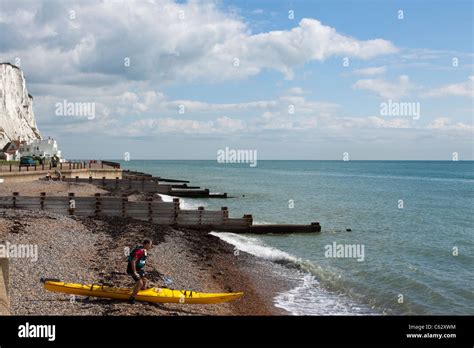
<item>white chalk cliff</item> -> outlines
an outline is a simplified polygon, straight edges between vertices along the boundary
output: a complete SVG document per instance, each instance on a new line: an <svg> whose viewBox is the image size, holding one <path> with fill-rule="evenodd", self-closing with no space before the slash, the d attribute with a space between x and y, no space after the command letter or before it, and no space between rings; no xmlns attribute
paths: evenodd
<svg viewBox="0 0 474 348"><path fill-rule="evenodd" d="M0 150L10 141L19 139L28 141L34 139L42 139L37 127L33 109L33 98L28 93L24 76L22 71L17 67L8 63L0 63Z"/></svg>

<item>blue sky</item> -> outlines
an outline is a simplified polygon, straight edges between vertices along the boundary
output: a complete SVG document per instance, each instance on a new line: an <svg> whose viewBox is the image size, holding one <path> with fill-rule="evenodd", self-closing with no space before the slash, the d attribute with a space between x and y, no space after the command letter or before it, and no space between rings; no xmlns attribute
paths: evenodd
<svg viewBox="0 0 474 348"><path fill-rule="evenodd" d="M25 74L29 91L35 97L34 106L38 125L43 136L51 135L57 138L64 154L70 158L122 158L127 151L133 159L215 159L217 151L226 147L257 150L259 159L341 159L344 152L348 152L351 159L451 159L454 151L463 159L473 159L473 5L471 1L192 1L157 0L153 1L22 1L0 0L0 61L19 62ZM56 115L56 106L64 101L95 104L95 117ZM382 115L381 103L419 106L421 114ZM123 66L126 58L130 58L131 66ZM289 18L289 11L294 11L294 18ZM398 18L401 9L404 19Z"/></svg>

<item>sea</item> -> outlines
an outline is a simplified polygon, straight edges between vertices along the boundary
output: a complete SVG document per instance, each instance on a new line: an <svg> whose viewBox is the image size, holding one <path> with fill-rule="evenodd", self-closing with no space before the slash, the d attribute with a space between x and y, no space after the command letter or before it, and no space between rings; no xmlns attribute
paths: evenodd
<svg viewBox="0 0 474 348"><path fill-rule="evenodd" d="M279 293L274 297L274 305L294 315L474 315L474 161L285 161L259 160L255 167L245 163L235 164L203 160L132 160L121 162L122 168L141 171L166 178L190 180L192 185L209 188L211 192L226 192L231 199L182 199L181 208L196 209L199 205L214 210L227 205L231 216L238 217L252 213L254 224L292 223L297 224L321 223L321 233L278 235L240 235L218 231L211 233L240 250L268 260L288 270L280 276L291 276L294 287ZM173 197L163 196L166 201Z"/></svg>

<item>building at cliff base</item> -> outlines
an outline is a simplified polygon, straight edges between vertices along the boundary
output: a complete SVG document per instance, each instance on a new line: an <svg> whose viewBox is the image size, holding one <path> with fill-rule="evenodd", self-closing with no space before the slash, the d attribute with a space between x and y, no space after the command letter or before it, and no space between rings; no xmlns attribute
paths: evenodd
<svg viewBox="0 0 474 348"><path fill-rule="evenodd" d="M47 139L35 139L31 141L22 143L19 148L19 152L21 156L31 156L40 157L48 160L56 157L61 161L61 152L58 148L57 141L51 137Z"/></svg>
<svg viewBox="0 0 474 348"><path fill-rule="evenodd" d="M22 143L25 143L25 141L15 140L12 141L7 143L0 152L0 158L1 160L14 161L19 161L21 156L20 152L19 150Z"/></svg>

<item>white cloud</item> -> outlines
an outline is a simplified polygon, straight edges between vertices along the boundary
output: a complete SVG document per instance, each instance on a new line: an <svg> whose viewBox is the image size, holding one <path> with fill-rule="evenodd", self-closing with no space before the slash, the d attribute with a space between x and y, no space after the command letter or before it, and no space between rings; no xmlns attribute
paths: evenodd
<svg viewBox="0 0 474 348"><path fill-rule="evenodd" d="M402 75L395 81L388 81L381 79L366 79L358 80L352 87L358 90L367 90L375 93L379 95L380 97L388 99L398 99L407 96L410 92L416 88L407 75Z"/></svg>
<svg viewBox="0 0 474 348"><path fill-rule="evenodd" d="M244 122L242 120L238 119L233 119L226 116L217 119L216 122L218 129L225 130L232 132L244 130L246 126Z"/></svg>
<svg viewBox="0 0 474 348"><path fill-rule="evenodd" d="M59 1L10 3L6 8L7 13L0 19L6 26L4 49L0 54L1 60L12 60L19 56L27 72L34 76L34 81L78 81L82 75L98 78L92 74L114 75L117 79L152 80L159 82L182 82L200 79L208 81L220 81L243 78L257 74L264 69L278 70L287 78L292 78L294 68L313 60L322 61L333 56L345 56L364 59L397 52L397 48L391 42L381 39L361 40L340 34L334 29L314 19L304 18L293 29L252 34L247 23L240 18L222 10L211 2L192 1L185 3L175 3L169 0L159 0L151 2L129 0L125 2L80 2L68 4ZM124 67L124 58L130 58L130 67ZM71 9L75 11L75 19L69 19Z"/></svg>
<svg viewBox="0 0 474 348"><path fill-rule="evenodd" d="M424 93L424 96L429 97L457 96L474 98L474 74L473 76L469 76L467 81L459 83L455 83L446 85L439 88L433 89Z"/></svg>
<svg viewBox="0 0 474 348"><path fill-rule="evenodd" d="M165 133L203 134L226 134L238 132L248 132L259 133L265 130L291 130L296 131L317 128L319 119L328 117L341 106L331 103L308 101L301 96L287 95L274 100L248 102L229 104L216 104L187 100L169 100L166 96L156 93L160 97L154 98L155 102L147 106L156 117L148 117L133 121L125 127L119 124L107 130L111 134L132 136ZM144 100L144 96L131 93L127 93L117 98L125 100L124 104L117 101L115 108L109 109L109 115L119 114L123 116L139 114L136 111L137 106L145 105L139 101ZM179 114L178 105L185 105L184 114ZM145 95L154 95L149 90ZM90 124L91 130L97 126ZM198 120L203 118L209 118L206 120ZM124 109L125 104L129 106Z"/></svg>
<svg viewBox="0 0 474 348"><path fill-rule="evenodd" d="M441 118L437 118L430 123L426 126L427 129L440 130L447 130L466 131L473 132L474 128L472 124L467 124L460 122L455 122L457 123L452 122L449 118L443 117L439 117Z"/></svg>
<svg viewBox="0 0 474 348"><path fill-rule="evenodd" d="M368 76L384 74L386 71L386 66L381 66L379 67L371 67L367 68L357 69L353 71L353 74L360 75Z"/></svg>
<svg viewBox="0 0 474 348"><path fill-rule="evenodd" d="M135 136L139 136L157 134L228 134L243 130L246 126L242 120L234 119L227 117L221 117L217 119L209 121L201 121L189 119L177 118L169 118L143 119L132 123L124 131L115 129L109 132L113 134L116 132L121 135Z"/></svg>
<svg viewBox="0 0 474 348"><path fill-rule="evenodd" d="M302 19L297 27L289 31L275 31L248 36L239 42L240 52L248 52L255 69L271 68L282 72L287 78L291 78L293 74L292 67L301 65L312 60L322 61L332 56L342 56L342 55L364 59L372 58L380 55L398 52L396 47L388 41L379 39L361 41L337 33L335 29L324 25L315 19ZM233 45L227 45L225 51L233 52Z"/></svg>
<svg viewBox="0 0 474 348"><path fill-rule="evenodd" d="M295 143L325 139L356 141L372 141L376 138L383 142L392 137L408 137L414 141L419 136L426 138L443 136L458 140L471 139L473 134L473 126L459 121L452 121L446 118L438 118L427 124L405 117L392 117L388 118L379 116L355 117L344 116L341 105L317 101L311 101L300 95L284 95L273 100L253 101L229 104L217 104L188 100L172 100L159 92L147 91L141 93L123 93L116 96L109 96L105 102L101 97L96 107L97 116L94 120L54 118L48 130L56 129L66 134L87 134L125 138L150 137L156 139L162 139L161 135L183 136L187 139L203 136L207 136L214 139L268 139L273 142L292 139ZM179 114L175 106L184 103L191 106L184 114ZM150 111L145 115L138 110L144 106Z"/></svg>
<svg viewBox="0 0 474 348"><path fill-rule="evenodd" d="M215 104L192 101L179 101L189 105L198 105L193 110L179 116L173 105L177 104L177 101L170 101L166 96L160 96L155 104L150 105L151 110L156 110L156 117L136 120L124 127L120 122L116 123L104 119L110 134L130 136L141 136L170 133L177 134L212 134L216 135L237 134L262 134L266 131L303 132L315 130L336 136L347 136L354 133L354 129L366 131L377 129L413 129L431 131L455 131L464 133L473 131L473 126L460 122L454 122L447 118L440 117L427 124L423 125L411 117L395 117L387 118L378 116L358 117L351 117L341 116L341 106L336 104L306 100L303 96L285 95L274 100L227 104ZM137 103L145 97L140 95L136 96L128 95L130 102L129 109L133 112ZM215 117L207 120L198 120L200 117L215 115ZM118 105L116 110L110 110L112 115L123 106ZM91 130L98 127L90 123ZM222 113L232 114L233 116L223 116ZM175 117L162 117L165 115L175 115ZM79 128L80 132L84 132L84 128ZM148 91L146 95L152 94Z"/></svg>
<svg viewBox="0 0 474 348"><path fill-rule="evenodd" d="M380 117L372 116L367 118L367 126L370 126L376 128L404 128L404 129L413 127L413 123L411 120L404 118L385 119Z"/></svg>

